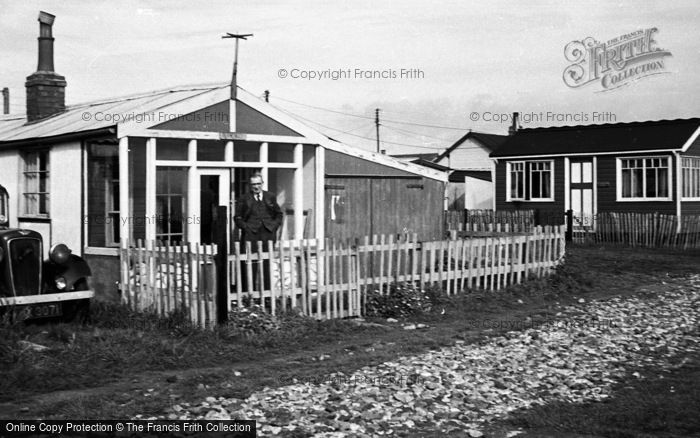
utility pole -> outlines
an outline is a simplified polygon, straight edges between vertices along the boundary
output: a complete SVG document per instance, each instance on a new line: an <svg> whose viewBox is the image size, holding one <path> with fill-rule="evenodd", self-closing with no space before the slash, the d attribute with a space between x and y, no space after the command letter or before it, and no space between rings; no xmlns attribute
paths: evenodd
<svg viewBox="0 0 700 438"><path fill-rule="evenodd" d="M379 119L379 113L380 109L376 107L375 111L375 115L376 135L376 145L377 149L376 152L379 153L381 152L380 145L380 139L379 128L380 124Z"/></svg>
<svg viewBox="0 0 700 438"><path fill-rule="evenodd" d="M253 34L236 34L228 33L221 38L226 39L231 38L235 39L235 55L234 60L231 87L231 99L235 100L237 96L237 66L238 60L239 40L245 40L249 37L253 37Z"/></svg>

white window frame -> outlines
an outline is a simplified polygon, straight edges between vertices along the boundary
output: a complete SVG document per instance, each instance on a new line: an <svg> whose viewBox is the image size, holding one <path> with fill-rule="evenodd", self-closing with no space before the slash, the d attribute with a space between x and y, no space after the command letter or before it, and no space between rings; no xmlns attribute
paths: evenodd
<svg viewBox="0 0 700 438"><path fill-rule="evenodd" d="M19 210L18 215L20 219L24 218L39 219L51 219L51 148L42 148L38 149L25 151L21 155L20 186L21 192ZM27 194L43 195L47 195L47 213L42 213L35 211L27 212L28 205ZM45 192L30 192L29 187L28 174L34 174L38 178L37 182L40 186L40 174L44 173L47 177L46 181L47 187ZM30 155L37 154L37 164L41 153L46 153L46 166L47 170L42 171L38 168L30 170L28 168L28 160ZM37 200L37 209L40 202L41 201Z"/></svg>
<svg viewBox="0 0 700 438"><path fill-rule="evenodd" d="M616 157L616 202L648 202L673 201L673 160L671 155L648 155L646 156L632 156ZM642 193L646 194L646 160L649 159L666 159L668 164L668 197L622 197L622 160L636 160L638 159L643 160L644 163L642 173L643 182Z"/></svg>
<svg viewBox="0 0 700 438"><path fill-rule="evenodd" d="M682 187L681 192L683 201L700 201L700 156L681 156L681 176L678 180ZM686 170L689 170L688 174L689 174L691 178L690 182L695 181L697 185L697 196L685 196L686 179L685 181ZM685 163L687 159L697 165L697 167L686 167Z"/></svg>
<svg viewBox="0 0 700 438"><path fill-rule="evenodd" d="M507 161L506 164L506 202L517 201L526 201L526 196L527 194L525 184L526 179L527 175L527 165L525 161ZM511 179L512 165L515 164L523 164L523 177L522 181L523 187L523 198L512 197L511 189L511 185L512 177Z"/></svg>
<svg viewBox="0 0 700 438"><path fill-rule="evenodd" d="M554 160L537 160L533 161L528 161L529 166L526 166L526 172L529 177L529 201L534 202L554 202ZM532 166L532 165L536 163L549 163L550 183L550 196L546 198L536 198L532 196L532 190L533 186L532 181L532 173L533 175Z"/></svg>
<svg viewBox="0 0 700 438"><path fill-rule="evenodd" d="M554 202L555 198L554 193L555 183L554 185L555 175L555 169L554 160L522 160L518 161L510 161L506 162L506 202ZM550 192L551 196L547 198L532 198L532 163L549 163L550 181ZM525 186L523 189L523 197L521 198L512 197L511 190L511 172L513 164L523 164L523 183Z"/></svg>

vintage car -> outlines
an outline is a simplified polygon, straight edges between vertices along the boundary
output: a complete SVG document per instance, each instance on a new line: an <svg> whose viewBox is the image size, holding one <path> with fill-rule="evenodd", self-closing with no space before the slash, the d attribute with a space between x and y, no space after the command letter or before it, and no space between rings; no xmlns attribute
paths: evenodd
<svg viewBox="0 0 700 438"><path fill-rule="evenodd" d="M81 258L73 254L65 244L56 244L51 247L48 260L43 260L43 245L42 236L36 231L24 229L9 228L9 195L5 188L0 185L0 313L13 319L33 320L50 318L68 321L78 319L84 320L88 317L90 300L94 297L94 291L90 289L88 281L91 272L86 262Z"/></svg>

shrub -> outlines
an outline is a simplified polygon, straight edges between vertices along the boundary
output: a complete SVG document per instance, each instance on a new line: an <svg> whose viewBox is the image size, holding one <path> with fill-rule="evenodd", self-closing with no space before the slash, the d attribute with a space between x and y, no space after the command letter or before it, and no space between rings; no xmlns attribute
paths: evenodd
<svg viewBox="0 0 700 438"><path fill-rule="evenodd" d="M275 316L267 312L259 305L255 304L248 307L235 308L229 312L228 321L225 327L225 332L230 336L237 336L241 335L245 337L249 337L254 335L272 331L280 330L280 322Z"/></svg>
<svg viewBox="0 0 700 438"><path fill-rule="evenodd" d="M430 312L433 302L430 294L425 291L410 284L403 283L401 284L390 284L386 290L381 291L377 289L368 292L366 298L366 312L367 316L403 318L413 315Z"/></svg>

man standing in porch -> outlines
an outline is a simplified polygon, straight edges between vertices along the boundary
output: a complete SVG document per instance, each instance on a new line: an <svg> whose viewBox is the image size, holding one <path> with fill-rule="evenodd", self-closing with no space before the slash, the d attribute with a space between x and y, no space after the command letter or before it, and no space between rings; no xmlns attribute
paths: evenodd
<svg viewBox="0 0 700 438"><path fill-rule="evenodd" d="M283 213L277 202L275 194L262 190L263 179L260 173L255 173L250 178L250 191L242 196L236 201L236 212L234 218L235 223L242 233L240 240L244 246L246 242L251 242L251 249L255 254L258 250L257 241L263 241L263 251L267 249L266 241L276 241L277 231L283 221ZM265 289L269 288L268 268L269 260L263 263ZM257 279L257 264L254 264L254 278ZM246 282L244 278L243 284L245 289ZM245 246L240 249L245 250Z"/></svg>

